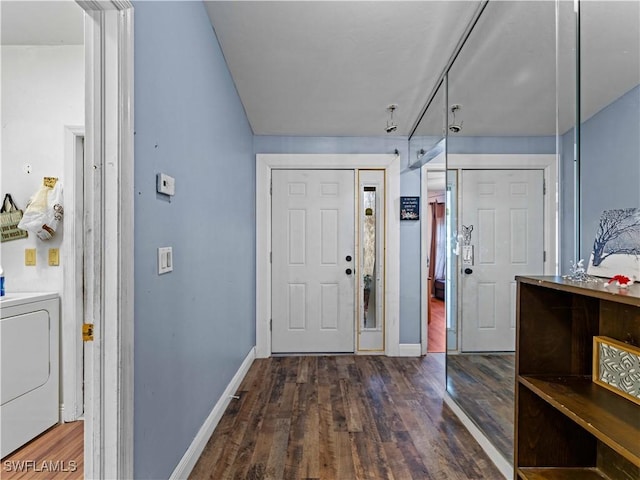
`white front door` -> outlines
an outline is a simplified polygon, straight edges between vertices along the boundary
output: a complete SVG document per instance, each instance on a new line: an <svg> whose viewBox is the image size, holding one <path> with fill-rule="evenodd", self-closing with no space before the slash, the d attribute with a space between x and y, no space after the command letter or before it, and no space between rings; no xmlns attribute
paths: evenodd
<svg viewBox="0 0 640 480"><path fill-rule="evenodd" d="M515 347L515 275L542 275L544 271L544 213L543 170L462 170L462 206L460 235L466 228L468 235L467 242L461 241L459 264L461 269L462 337L462 351L513 351ZM463 243L469 243L473 250L472 256L469 248L464 248Z"/></svg>
<svg viewBox="0 0 640 480"><path fill-rule="evenodd" d="M272 170L272 353L305 353L354 352L354 305L355 257L354 170Z"/></svg>

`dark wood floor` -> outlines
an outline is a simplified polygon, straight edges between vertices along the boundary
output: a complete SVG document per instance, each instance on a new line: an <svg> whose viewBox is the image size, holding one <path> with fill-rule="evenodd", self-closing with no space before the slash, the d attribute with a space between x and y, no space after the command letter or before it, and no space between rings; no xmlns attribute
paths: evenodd
<svg viewBox="0 0 640 480"><path fill-rule="evenodd" d="M432 354L422 358L392 358L373 356L316 356L257 359L236 394L241 398L232 401L204 450L190 477L194 479L278 479L326 479L330 480L373 479L439 479L443 480L498 479L502 477L478 445L442 400L444 385L444 354Z"/></svg>
<svg viewBox="0 0 640 480"><path fill-rule="evenodd" d="M57 425L48 430L24 446L2 459L2 466L0 470L0 480L79 480L83 479L84 461L84 421L77 421Z"/></svg>
<svg viewBox="0 0 640 480"><path fill-rule="evenodd" d="M515 356L510 354L463 354L447 356L447 375L448 391L450 395L467 414L508 461L512 463L513 451L514 417L514 368Z"/></svg>

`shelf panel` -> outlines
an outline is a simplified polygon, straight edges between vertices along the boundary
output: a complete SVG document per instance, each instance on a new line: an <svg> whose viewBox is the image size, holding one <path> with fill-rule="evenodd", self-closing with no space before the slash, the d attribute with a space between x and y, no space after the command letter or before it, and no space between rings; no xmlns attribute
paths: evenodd
<svg viewBox="0 0 640 480"><path fill-rule="evenodd" d="M638 406L628 400L593 383L590 377L578 376L519 376L519 383L529 389L618 453L637 466L640 466L640 416Z"/></svg>
<svg viewBox="0 0 640 480"><path fill-rule="evenodd" d="M596 468L543 468L535 467L523 468L518 468L518 474L521 479L526 480L602 480L604 479L609 480L609 477L603 474Z"/></svg>
<svg viewBox="0 0 640 480"><path fill-rule="evenodd" d="M616 287L605 287L605 281L599 281L594 283L576 282L568 280L555 276L516 276L516 279L522 283L557 290L565 291L571 293L615 302L635 306L640 306L640 283L635 283L629 287L624 289Z"/></svg>

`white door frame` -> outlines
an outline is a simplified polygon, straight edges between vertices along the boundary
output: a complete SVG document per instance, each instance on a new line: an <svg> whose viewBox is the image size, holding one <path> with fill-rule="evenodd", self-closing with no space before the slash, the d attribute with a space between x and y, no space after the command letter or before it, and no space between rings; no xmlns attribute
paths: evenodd
<svg viewBox="0 0 640 480"><path fill-rule="evenodd" d="M527 169L542 169L546 190L544 197L544 221L545 225L544 240L544 249L546 253L544 264L544 275L556 275L558 271L558 223L559 219L558 198L558 156L553 154L447 154L447 169L463 170L468 169L499 169L504 170ZM457 295L458 312L456 312L457 352L461 347L461 288L458 288ZM462 176L458 174L458 204L460 209L462 204ZM458 212L458 224L455 229L460 230L461 214ZM461 285L460 278L460 268L456 268L458 276L458 285Z"/></svg>
<svg viewBox="0 0 640 480"><path fill-rule="evenodd" d="M83 143L85 131L83 126L65 126L64 134L65 154L64 170L65 188L64 194L66 209L63 217L65 240L62 245L63 283L62 308L62 350L62 406L61 417L64 422L74 421L83 415L84 408L83 393L83 374L84 368L83 343L80 333L84 319L83 304L83 260L84 242L83 213L84 209L83 188L83 172L84 166Z"/></svg>
<svg viewBox="0 0 640 480"><path fill-rule="evenodd" d="M400 156L392 154L256 154L256 357L265 359L271 355L271 332L269 327L271 315L271 265L269 260L271 249L271 205L270 190L272 169L385 169L387 173L386 178L386 245L385 260L387 267L386 273L385 324L386 338L385 355L392 356L399 356L399 292L400 276L399 258L400 234L399 221L400 185Z"/></svg>
<svg viewBox="0 0 640 480"><path fill-rule="evenodd" d="M134 316L133 235L133 153L133 5L127 0L76 0L85 12L85 141L84 210L85 322L94 324L94 341L86 343L85 368L85 442L84 475L86 479L119 478L133 478L133 320Z"/></svg>

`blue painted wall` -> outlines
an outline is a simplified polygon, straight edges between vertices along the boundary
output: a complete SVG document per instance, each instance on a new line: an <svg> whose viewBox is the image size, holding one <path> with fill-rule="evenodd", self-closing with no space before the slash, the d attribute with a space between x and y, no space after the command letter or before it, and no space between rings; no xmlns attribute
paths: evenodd
<svg viewBox="0 0 640 480"><path fill-rule="evenodd" d="M582 216L581 230L582 236L582 256L588 261L599 222L603 210L633 207L640 208L640 86L636 86L583 123L581 129L581 150L580 154L581 170Z"/></svg>
<svg viewBox="0 0 640 480"><path fill-rule="evenodd" d="M604 209L612 209L634 207L640 208L640 113L640 86L637 86L595 114L581 125L581 147L580 151L581 181L581 253L576 254L574 230L575 219L574 210L574 129L569 130L561 138L561 231L563 235L561 245L562 258L561 271L567 273L571 262L577 256L588 262L600 217Z"/></svg>
<svg viewBox="0 0 640 480"><path fill-rule="evenodd" d="M420 196L420 169L412 170L408 168L408 138L400 136L374 137L312 137L290 136L254 136L254 153L345 154L365 153L378 154L393 153L396 148L401 156L401 196ZM400 343L420 343L420 221L404 221L400 227Z"/></svg>
<svg viewBox="0 0 640 480"><path fill-rule="evenodd" d="M571 262L576 262L576 250L574 197L575 193L575 163L574 158L575 129L573 128L559 138L559 152L560 164L559 169L560 201L559 227L560 237L560 246L559 265L561 274L567 274L571 266Z"/></svg>
<svg viewBox="0 0 640 480"><path fill-rule="evenodd" d="M136 480L168 478L255 342L255 164L252 147L252 133L202 2L139 2L135 3L135 375L134 471ZM170 201L155 193L157 172L164 172L176 178L176 195ZM161 246L173 246L174 272L161 276L157 275L157 248Z"/></svg>
<svg viewBox="0 0 640 480"><path fill-rule="evenodd" d="M453 154L554 154L556 151L556 141L554 136L510 137L465 137L449 136L447 139L447 152Z"/></svg>

